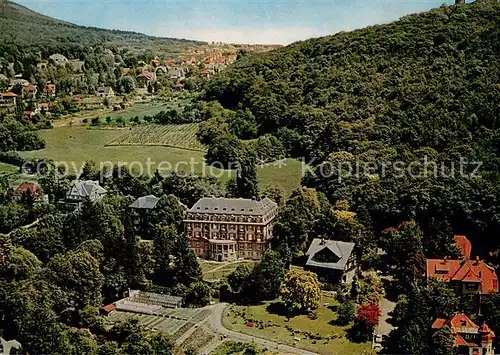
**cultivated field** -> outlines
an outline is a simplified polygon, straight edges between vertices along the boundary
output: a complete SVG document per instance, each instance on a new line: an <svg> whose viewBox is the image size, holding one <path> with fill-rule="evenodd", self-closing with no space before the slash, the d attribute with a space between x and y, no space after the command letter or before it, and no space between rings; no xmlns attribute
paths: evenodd
<svg viewBox="0 0 500 355"><path fill-rule="evenodd" d="M198 129L198 124L192 123L193 124L167 125L158 125L156 124L136 126L132 128L125 134L111 141L107 146L159 146L179 148L197 151L204 151L204 147L196 138L196 133Z"/></svg>
<svg viewBox="0 0 500 355"><path fill-rule="evenodd" d="M138 168L138 162L145 167L148 161L153 162L150 166L149 173L154 173L160 162L164 162L160 169L162 173L174 170L197 174L219 177L224 183L235 171L223 171L219 169L207 166L204 162L204 152L163 146L107 146L108 143L127 133L125 129L92 129L81 126L65 126L47 130L43 130L37 133L46 141L46 148L42 150L23 152L19 152L20 156L31 158L45 158L60 162L67 162L72 173L80 170L85 161L92 160L98 165L103 164L123 162ZM272 163L257 167L257 172L260 182L261 189L265 189L269 185L279 186L287 195L300 186L302 162L292 159L286 159L280 162ZM146 167L143 173L148 173Z"/></svg>
<svg viewBox="0 0 500 355"><path fill-rule="evenodd" d="M193 326L206 318L210 315L210 310L202 309L172 309L165 312L164 316L157 316L116 311L109 316L109 319L113 322L121 321L130 318L137 318L143 326L168 334L177 338L181 336Z"/></svg>

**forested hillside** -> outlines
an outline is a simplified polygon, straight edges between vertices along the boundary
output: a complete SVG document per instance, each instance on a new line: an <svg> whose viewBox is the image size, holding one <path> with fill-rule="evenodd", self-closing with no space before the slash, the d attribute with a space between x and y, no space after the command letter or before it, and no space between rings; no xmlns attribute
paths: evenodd
<svg viewBox="0 0 500 355"><path fill-rule="evenodd" d="M135 44L141 44L141 48L145 49L153 45L183 45L197 43L193 41L167 38L158 38L138 33L79 26L42 15L10 1L0 0L0 51L2 57L11 62L29 53L40 53L42 58L47 58L50 54L59 53L64 55L71 59L82 59L83 53L87 52L89 46L105 43L118 46L127 44L130 48Z"/></svg>
<svg viewBox="0 0 500 355"><path fill-rule="evenodd" d="M317 174L307 174L302 183L325 193L332 203L346 200L362 223L377 236L383 230L406 220L416 219L425 234L424 244L445 244L453 233L468 234L473 241L476 253L482 245L484 254L500 246L500 75L500 4L494 1L464 5L446 6L424 13L406 16L396 22L296 43L273 52L242 59L234 67L215 78L206 89L205 100L217 100L226 108L236 111L233 120L244 118L260 135L271 134L279 138L289 156L312 158ZM424 159L437 164L437 174L425 172L422 164L413 166L415 178L406 173L400 175L393 164L380 171L382 163L403 162L405 166L414 161L423 163ZM348 174L347 163L354 167L357 162L377 164L375 169L362 171L358 174ZM460 159L470 162L483 162L476 174L471 173L478 165L469 164L458 173ZM331 168L326 175L319 172L328 162ZM240 139L248 138L233 131Z"/></svg>

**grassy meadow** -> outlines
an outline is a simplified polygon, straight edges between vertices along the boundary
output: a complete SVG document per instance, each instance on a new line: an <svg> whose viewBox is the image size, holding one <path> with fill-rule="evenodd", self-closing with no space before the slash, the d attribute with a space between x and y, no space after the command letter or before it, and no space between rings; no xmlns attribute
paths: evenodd
<svg viewBox="0 0 500 355"><path fill-rule="evenodd" d="M242 333L263 338L326 355L354 355L370 353L371 347L369 342L363 343L352 343L346 337L346 331L350 326L343 327L335 324L337 316L335 310L338 304L333 297L323 296L319 307L315 312L317 319L311 319L306 315L295 316L288 320L283 311L280 302L276 300L263 303L259 305L245 306L231 305L224 311L222 322L226 328ZM318 340L313 340L307 337L306 333L318 335L324 339ZM256 324L252 327L246 326L246 320L251 320ZM267 326L261 327L257 325L261 322Z"/></svg>
<svg viewBox="0 0 500 355"><path fill-rule="evenodd" d="M42 150L24 152L20 152L21 156L29 158L42 158L51 159L57 162L66 162L71 172L75 172L82 168L85 161L92 160L99 164L115 164L119 162L125 163L137 170L142 163L144 173L148 173L147 162L150 162L149 173L153 173L157 167L163 173L174 170L219 177L224 183L235 172L221 170L204 164L204 155L203 151L198 151L162 146L135 145L131 146L109 146L108 144L130 133L130 127L121 129L106 129L90 128L82 126L64 126L38 132L40 136L46 143L46 148ZM288 194L300 185L302 163L292 159L287 159L281 162L272 163L257 167L261 190L270 185L274 185L281 188Z"/></svg>
<svg viewBox="0 0 500 355"><path fill-rule="evenodd" d="M251 267L256 263L253 261L248 260L244 260L233 262L218 262L200 259L198 259L202 271L203 277L206 281L218 280L231 274L240 265L247 265Z"/></svg>

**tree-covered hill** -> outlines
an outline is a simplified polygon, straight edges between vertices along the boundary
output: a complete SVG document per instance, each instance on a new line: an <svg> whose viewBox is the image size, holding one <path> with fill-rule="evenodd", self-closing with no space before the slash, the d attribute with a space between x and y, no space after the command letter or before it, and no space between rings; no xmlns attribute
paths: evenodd
<svg viewBox="0 0 500 355"><path fill-rule="evenodd" d="M196 44L201 42L180 39L151 37L140 33L79 26L42 15L27 8L10 1L0 0L0 50L1 56L11 61L28 53L40 53L43 59L54 53L60 53L74 59L79 59L81 53L85 51L86 47L93 46L104 43L132 47L136 44L141 44L142 49L155 45L164 47L168 46Z"/></svg>
<svg viewBox="0 0 500 355"><path fill-rule="evenodd" d="M465 5L446 6L423 13L406 16L393 23L299 42L272 52L240 60L234 66L211 81L206 89L205 100L217 100L226 108L246 113L238 117L251 117L260 135L270 133L279 138L289 155L318 158L313 165L329 163L335 167L330 176L308 174L303 183L325 193L331 202L346 200L362 220L376 232L405 220L416 219L427 235L462 233L470 235L473 240L483 239L486 251L499 246L500 216L500 6L498 2L484 1ZM460 160L481 161L480 178L471 178L472 164L465 168L466 176L429 175L412 178L407 174L400 177L394 167L339 178L338 164L362 162L379 163L401 161L406 164L425 158L446 166L445 173L450 173L452 163L458 164Z"/></svg>

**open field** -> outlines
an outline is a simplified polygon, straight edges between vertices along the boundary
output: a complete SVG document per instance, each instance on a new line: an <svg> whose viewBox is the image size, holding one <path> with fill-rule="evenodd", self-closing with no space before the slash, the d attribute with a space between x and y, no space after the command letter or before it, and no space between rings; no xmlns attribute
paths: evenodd
<svg viewBox="0 0 500 355"><path fill-rule="evenodd" d="M276 301L266 302L260 305L250 306L243 306L231 305L224 313L222 321L225 327L238 332L270 339L274 341L327 355L342 354L361 354L371 350L370 343L352 343L345 337L345 333L349 326L343 327L335 325L336 314L330 307L336 305L336 301L330 297L323 296L320 306L316 311L317 319L312 320L305 315L295 316L288 321L281 310L280 303ZM312 340L306 336L306 333L322 336L322 340ZM245 320L252 320L256 326L250 328L245 324ZM266 325L262 329L258 325L259 321ZM330 306L324 306L326 302Z"/></svg>
<svg viewBox="0 0 500 355"><path fill-rule="evenodd" d="M19 169L15 166L10 164L2 163L0 161L0 175L7 175L14 174L19 172Z"/></svg>
<svg viewBox="0 0 500 355"><path fill-rule="evenodd" d="M89 122L92 118L99 117L102 124L106 123L105 118L110 117L113 121L120 117L126 122L137 116L141 119L145 116L153 116L159 112L174 109L180 111L189 101L189 99L183 98L173 98L168 101L153 101L149 100L145 101L137 101L131 106L127 107L123 110L114 111L112 107L103 107L92 110L84 110L74 114L69 115L53 121L53 127L71 126L86 125L82 120L87 119ZM96 98L91 98L101 102L103 99Z"/></svg>
<svg viewBox="0 0 500 355"><path fill-rule="evenodd" d="M0 163L0 176L7 176L8 178L9 184L13 189L19 185L24 182L37 182L37 175L22 174L19 172L19 168L16 166L10 164Z"/></svg>
<svg viewBox="0 0 500 355"><path fill-rule="evenodd" d="M203 278L209 281L214 280L218 280L225 276L227 276L233 272L240 265L249 265L251 268L255 263L254 261L244 260L233 262L220 262L210 261L199 259L199 263L202 270Z"/></svg>
<svg viewBox="0 0 500 355"><path fill-rule="evenodd" d="M219 177L224 183L235 171L225 171L208 166L204 162L204 152L169 147L155 146L106 146L106 144L127 133L125 129L91 129L81 126L65 126L47 130L43 130L38 133L46 142L46 148L42 150L23 152L18 152L21 156L29 158L45 158L60 162L66 162L73 173L80 170L85 161L92 160L98 164L115 164L121 161L138 170L142 164L144 174L152 174L158 167L163 174L173 170ZM271 184L279 187L289 194L300 185L302 162L292 159L286 159L278 163L272 163L257 167L257 171L260 181L260 188L264 189ZM148 170L148 161L150 162Z"/></svg>
<svg viewBox="0 0 500 355"><path fill-rule="evenodd" d="M167 125L158 125L156 124L136 126L132 128L126 133L107 144L107 146L161 146L188 149L188 150L203 151L205 150L202 144L196 139L196 133L198 130L198 124L192 123L193 124Z"/></svg>

